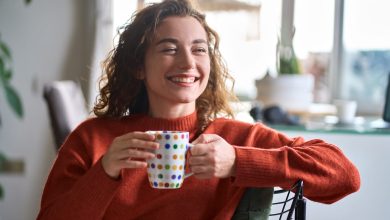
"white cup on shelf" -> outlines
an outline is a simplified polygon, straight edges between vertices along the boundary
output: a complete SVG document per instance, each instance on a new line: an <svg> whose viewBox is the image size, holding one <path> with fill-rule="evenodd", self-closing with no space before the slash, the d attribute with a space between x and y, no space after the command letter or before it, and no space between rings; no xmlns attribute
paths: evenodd
<svg viewBox="0 0 390 220"><path fill-rule="evenodd" d="M332 101L336 108L336 115L338 118L338 122L341 124L350 124L354 123L355 118L356 114L357 106L357 102L353 100L339 99Z"/></svg>

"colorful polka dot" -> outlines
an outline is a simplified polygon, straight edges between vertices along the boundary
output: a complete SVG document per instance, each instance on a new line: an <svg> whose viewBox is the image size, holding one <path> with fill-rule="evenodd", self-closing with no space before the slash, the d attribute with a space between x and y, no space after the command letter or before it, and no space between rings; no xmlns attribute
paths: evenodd
<svg viewBox="0 0 390 220"><path fill-rule="evenodd" d="M170 139L170 135L168 134L166 134L165 137L166 140L169 140Z"/></svg>
<svg viewBox="0 0 390 220"><path fill-rule="evenodd" d="M168 164L166 164L165 167L166 170L169 170L170 169L170 165Z"/></svg>
<svg viewBox="0 0 390 220"><path fill-rule="evenodd" d="M158 185L160 186L158 187L163 187L164 184L161 182L160 181Z"/></svg>
<svg viewBox="0 0 390 220"><path fill-rule="evenodd" d="M151 165L152 170L153 169L155 168L155 164L153 162Z"/></svg>
<svg viewBox="0 0 390 220"><path fill-rule="evenodd" d="M153 184L156 188L158 185L158 183L157 182L153 182Z"/></svg>
<svg viewBox="0 0 390 220"><path fill-rule="evenodd" d="M162 135L160 134L159 133L156 137L157 140L161 140L162 139Z"/></svg>
<svg viewBox="0 0 390 220"><path fill-rule="evenodd" d="M183 166L181 164L179 167L179 170L182 170L183 168Z"/></svg>
<svg viewBox="0 0 390 220"><path fill-rule="evenodd" d="M181 161L182 160L184 159L184 155L180 155L179 157Z"/></svg>
<svg viewBox="0 0 390 220"><path fill-rule="evenodd" d="M169 183L165 183L164 185L167 189L169 187Z"/></svg>
<svg viewBox="0 0 390 220"><path fill-rule="evenodd" d="M166 143L168 144L165 144L165 148L168 149L170 148L170 144Z"/></svg>
<svg viewBox="0 0 390 220"><path fill-rule="evenodd" d="M176 185L176 188L179 188L180 186L180 184L178 182Z"/></svg>
<svg viewBox="0 0 390 220"><path fill-rule="evenodd" d="M172 175L171 177L173 180L176 179L176 175Z"/></svg>
<svg viewBox="0 0 390 220"><path fill-rule="evenodd" d="M180 147L182 150L184 148L184 144L181 144Z"/></svg>
<svg viewBox="0 0 390 220"><path fill-rule="evenodd" d="M179 181L181 179L181 175L178 175L177 179L178 178Z"/></svg>
<svg viewBox="0 0 390 220"><path fill-rule="evenodd" d="M172 170L176 170L177 169L177 165L172 165Z"/></svg>
<svg viewBox="0 0 390 220"><path fill-rule="evenodd" d="M178 147L177 143L176 145L175 143L173 146L174 149L177 149Z"/></svg>
<svg viewBox="0 0 390 220"><path fill-rule="evenodd" d="M158 169L162 169L163 167L160 163L157 167Z"/></svg>
<svg viewBox="0 0 390 220"><path fill-rule="evenodd" d="M173 156L174 161L175 160L179 157L175 154Z"/></svg>
<svg viewBox="0 0 390 220"><path fill-rule="evenodd" d="M173 183L171 183L170 186L172 188L174 188L175 184Z"/></svg>
<svg viewBox="0 0 390 220"><path fill-rule="evenodd" d="M163 175L162 174L158 174L158 178L162 179L163 177Z"/></svg>
<svg viewBox="0 0 390 220"><path fill-rule="evenodd" d="M178 135L176 134L173 136L174 140L177 140L178 139Z"/></svg>
<svg viewBox="0 0 390 220"><path fill-rule="evenodd" d="M157 159L161 159L162 157L162 155L161 154L157 154L156 158L157 156Z"/></svg>
<svg viewBox="0 0 390 220"><path fill-rule="evenodd" d="M184 139L184 134L181 134L181 139Z"/></svg>

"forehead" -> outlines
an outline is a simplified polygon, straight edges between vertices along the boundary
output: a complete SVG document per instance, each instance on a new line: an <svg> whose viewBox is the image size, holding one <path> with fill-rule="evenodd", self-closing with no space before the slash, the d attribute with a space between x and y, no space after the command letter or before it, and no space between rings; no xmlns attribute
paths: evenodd
<svg viewBox="0 0 390 220"><path fill-rule="evenodd" d="M182 17L176 16L170 16L161 21L161 23L157 26L156 31L154 36L154 40L158 40L162 38L168 37L186 40L203 39L207 41L207 34L203 26L198 20L193 17L189 16Z"/></svg>

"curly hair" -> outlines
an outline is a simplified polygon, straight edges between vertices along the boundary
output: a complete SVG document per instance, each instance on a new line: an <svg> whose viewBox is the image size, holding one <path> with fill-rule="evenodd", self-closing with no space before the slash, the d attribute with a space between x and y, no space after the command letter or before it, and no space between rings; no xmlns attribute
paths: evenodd
<svg viewBox="0 0 390 220"><path fill-rule="evenodd" d="M210 76L205 90L196 101L196 106L198 118L198 132L203 131L210 122L220 114L225 114L226 116L233 117L233 112L228 102L237 99L233 92L234 80L228 72L220 53L219 48L219 37L217 33L208 26L205 20L205 16L193 8L191 4L185 0L167 0L160 3L152 4L133 15L129 23L123 27L123 31L120 35L118 45L111 51L103 62L103 74L100 79L99 83L100 93L96 100L93 111L97 117L108 117L119 118L127 115L139 113L147 113L149 107L147 93L144 82L140 77L140 71L143 69L146 50L154 35L157 27L161 21L170 16L190 16L198 20L205 30L207 34L210 60ZM230 88L226 87L229 80L230 82Z"/></svg>

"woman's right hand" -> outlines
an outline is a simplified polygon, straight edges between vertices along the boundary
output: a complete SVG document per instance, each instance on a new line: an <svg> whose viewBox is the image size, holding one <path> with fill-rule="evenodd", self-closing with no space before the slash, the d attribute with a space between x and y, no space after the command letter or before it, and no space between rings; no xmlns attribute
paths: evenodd
<svg viewBox="0 0 390 220"><path fill-rule="evenodd" d="M111 144L108 150L102 159L102 164L103 168L108 175L113 178L119 178L122 168L143 168L147 166L146 159L150 159L155 157L155 154L150 151L158 149L159 145L158 143L154 142L155 136L144 132L131 132L124 135L116 137Z"/></svg>

